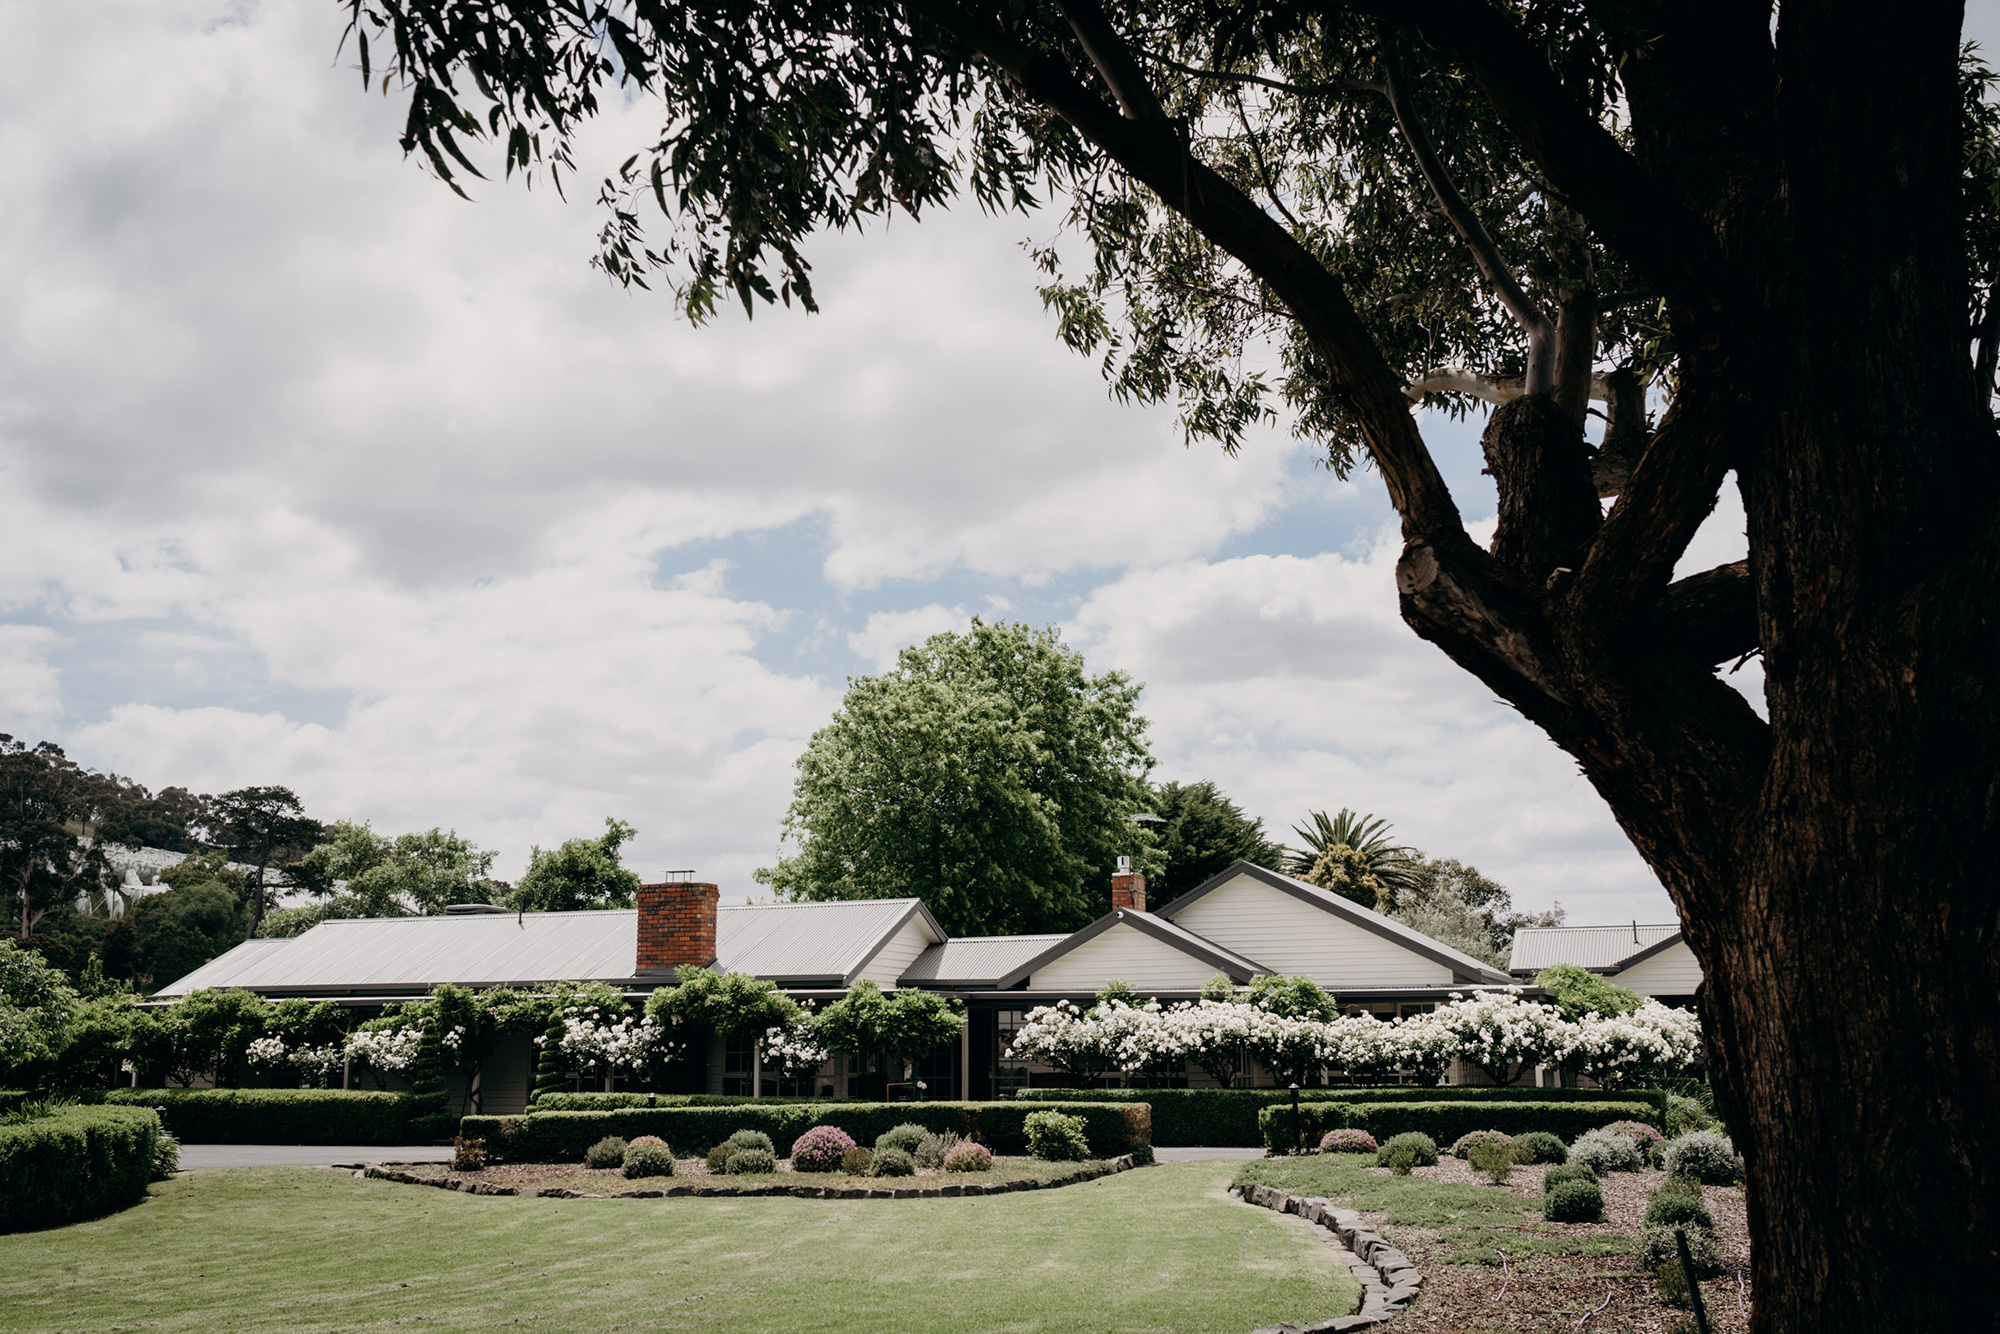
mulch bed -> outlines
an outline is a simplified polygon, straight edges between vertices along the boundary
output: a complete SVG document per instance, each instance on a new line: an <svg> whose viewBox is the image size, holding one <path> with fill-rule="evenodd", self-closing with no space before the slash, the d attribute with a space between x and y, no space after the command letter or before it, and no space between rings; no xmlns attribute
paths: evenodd
<svg viewBox="0 0 2000 1334"><path fill-rule="evenodd" d="M1544 1334L1581 1328L1588 1334L1665 1334L1679 1321L1690 1321L1688 1311L1665 1306L1657 1296L1651 1275L1636 1271L1636 1257L1532 1256L1500 1266L1442 1263L1453 1248L1439 1243L1446 1230L1389 1224L1384 1215L1363 1213L1391 1242L1407 1253L1426 1277L1421 1298L1387 1328L1398 1334L1468 1334L1487 1331ZM1748 1329L1749 1248L1744 1196L1734 1187L1705 1187L1702 1194L1717 1224L1716 1240L1724 1262L1735 1271L1700 1285L1711 1328L1717 1334L1737 1334ZM1665 1182L1664 1172L1607 1173L1601 1182L1606 1219L1605 1223L1559 1225L1563 1236L1615 1234L1637 1237L1651 1192ZM1447 1157L1434 1167L1416 1169L1414 1175L1436 1181L1484 1185L1465 1162ZM1539 1205L1544 1166L1517 1167L1503 1188ZM1538 1218L1526 1228L1498 1230L1500 1234L1551 1235Z"/></svg>

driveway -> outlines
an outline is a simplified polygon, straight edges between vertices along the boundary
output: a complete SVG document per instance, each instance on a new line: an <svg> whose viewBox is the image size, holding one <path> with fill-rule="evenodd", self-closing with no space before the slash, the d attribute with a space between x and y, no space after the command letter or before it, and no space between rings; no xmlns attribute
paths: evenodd
<svg viewBox="0 0 2000 1334"><path fill-rule="evenodd" d="M346 1146L191 1144L180 1148L180 1165L183 1170L264 1166L320 1166L372 1162L450 1161L453 1154L452 1148L429 1145L407 1146Z"/></svg>
<svg viewBox="0 0 2000 1334"><path fill-rule="evenodd" d="M1259 1159L1265 1156L1263 1148L1239 1147L1168 1147L1154 1149L1156 1160L1162 1162L1184 1162L1214 1160L1246 1160Z"/></svg>

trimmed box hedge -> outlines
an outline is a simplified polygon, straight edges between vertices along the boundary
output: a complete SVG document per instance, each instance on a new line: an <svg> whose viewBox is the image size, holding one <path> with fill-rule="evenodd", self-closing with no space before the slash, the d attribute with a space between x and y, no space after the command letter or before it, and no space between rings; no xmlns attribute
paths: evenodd
<svg viewBox="0 0 2000 1334"><path fill-rule="evenodd" d="M157 1116L147 1109L113 1106L70 1106L47 1117L0 1127L0 1233L55 1226L130 1206L144 1196L151 1175L161 1127Z"/></svg>
<svg viewBox="0 0 2000 1334"><path fill-rule="evenodd" d="M1649 1102L1556 1100L1535 1102L1508 1099L1487 1101L1379 1102L1302 1101L1298 1112L1302 1142L1310 1147L1328 1130L1342 1128L1366 1129L1380 1142L1405 1131L1423 1132L1443 1146L1474 1130L1495 1130L1512 1136L1537 1131L1554 1133L1566 1142L1583 1132L1621 1120L1645 1120L1653 1113ZM1286 1153L1293 1147L1291 1110L1288 1104L1267 1107L1259 1115L1260 1142L1268 1149Z"/></svg>
<svg viewBox="0 0 2000 1334"><path fill-rule="evenodd" d="M630 1139L644 1133L659 1136L681 1153L701 1153L740 1129L766 1132L782 1155L797 1137L815 1125L836 1126L865 1146L896 1125L910 1123L979 1140L995 1153L1019 1155L1026 1150L1025 1117L1033 1111L1055 1109L1083 1118L1092 1153L1100 1157L1119 1156L1136 1144L1150 1143L1150 1110L1145 1103L948 1102L775 1104L762 1100L723 1107L638 1107L591 1111L533 1111L525 1117L470 1116L463 1119L460 1134L485 1139L489 1152L511 1161L578 1161L591 1144L610 1134Z"/></svg>
<svg viewBox="0 0 2000 1334"><path fill-rule="evenodd" d="M1118 1089L1096 1090L1034 1089L1017 1092L1016 1100L1044 1103L1053 1101L1098 1102L1144 1101L1152 1107L1153 1144L1157 1146L1254 1147L1264 1143L1258 1116L1267 1106L1290 1105L1289 1089ZM1476 1086L1394 1086L1378 1088L1302 1088L1300 1102L1469 1102L1483 1104L1498 1102L1592 1102L1614 1099L1624 1101L1647 1100L1652 1110L1640 1118L1658 1125L1665 1115L1665 1094L1657 1090L1611 1093L1595 1090Z"/></svg>
<svg viewBox="0 0 2000 1334"><path fill-rule="evenodd" d="M530 1103L530 1112L607 1110L632 1107L730 1106L758 1102L766 1104L833 1104L849 1101L845 1099L789 1097L767 1097L755 1100L746 1095L712 1094L651 1094L640 1092L545 1092Z"/></svg>
<svg viewBox="0 0 2000 1334"><path fill-rule="evenodd" d="M160 1109L166 1129L184 1143L298 1144L307 1145L390 1145L408 1143L411 1130L407 1095L363 1090L125 1088L107 1091L103 1096L106 1104Z"/></svg>

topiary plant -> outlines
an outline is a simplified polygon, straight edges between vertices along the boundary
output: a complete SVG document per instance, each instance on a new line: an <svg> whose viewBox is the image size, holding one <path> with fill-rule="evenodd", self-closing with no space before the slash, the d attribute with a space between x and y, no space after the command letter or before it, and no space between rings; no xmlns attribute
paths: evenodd
<svg viewBox="0 0 2000 1334"><path fill-rule="evenodd" d="M1743 1176L1743 1164L1727 1137L1708 1131L1693 1131L1668 1144L1662 1153L1662 1165L1671 1176L1688 1177L1708 1185L1732 1185Z"/></svg>
<svg viewBox="0 0 2000 1334"><path fill-rule="evenodd" d="M1554 1223L1589 1223L1603 1221L1603 1195L1596 1180L1565 1180L1545 1195L1542 1212L1546 1221Z"/></svg>
<svg viewBox="0 0 2000 1334"><path fill-rule="evenodd" d="M1568 1150L1559 1137L1549 1132L1530 1132L1514 1138L1513 1145L1516 1161L1525 1164L1564 1164L1568 1159Z"/></svg>
<svg viewBox="0 0 2000 1334"><path fill-rule="evenodd" d="M795 1171L813 1173L828 1173L840 1169L845 1155L856 1147L855 1141L845 1131L833 1126L815 1126L797 1138L791 1146L791 1160Z"/></svg>
<svg viewBox="0 0 2000 1334"><path fill-rule="evenodd" d="M1712 1215L1700 1196L1665 1190L1656 1192L1650 1200L1644 1217L1645 1225L1669 1228L1677 1226L1698 1228L1713 1234L1715 1224Z"/></svg>
<svg viewBox="0 0 2000 1334"><path fill-rule="evenodd" d="M765 1132L751 1129L733 1131L726 1142L738 1151L746 1149L758 1149L775 1156L775 1146L769 1135Z"/></svg>
<svg viewBox="0 0 2000 1334"><path fill-rule="evenodd" d="M874 1148L878 1152L892 1147L914 1155L917 1148L930 1133L925 1127L910 1123L904 1123L880 1134L875 1141Z"/></svg>
<svg viewBox="0 0 2000 1334"><path fill-rule="evenodd" d="M840 1161L840 1171L848 1175L857 1176L872 1175L873 1152L864 1146L857 1146L845 1152Z"/></svg>
<svg viewBox="0 0 2000 1334"><path fill-rule="evenodd" d="M1321 1139L1318 1150L1322 1153L1352 1153L1356 1152L1377 1153L1380 1147L1374 1136L1367 1131L1355 1128L1329 1130Z"/></svg>
<svg viewBox="0 0 2000 1334"><path fill-rule="evenodd" d="M902 1148L890 1147L877 1150L873 1157L871 1174L878 1177L909 1176L914 1174L916 1167L913 1156Z"/></svg>
<svg viewBox="0 0 2000 1334"><path fill-rule="evenodd" d="M1029 1113L1024 1120L1030 1154L1036 1158L1051 1161L1080 1161L1090 1156L1083 1118L1049 1110Z"/></svg>
<svg viewBox="0 0 2000 1334"><path fill-rule="evenodd" d="M949 1152L959 1143L959 1135L949 1132L926 1135L913 1152L913 1156L919 1168L933 1170L940 1168Z"/></svg>
<svg viewBox="0 0 2000 1334"><path fill-rule="evenodd" d="M755 1147L741 1147L728 1160L726 1171L729 1175L766 1174L777 1171L775 1155L768 1149Z"/></svg>
<svg viewBox="0 0 2000 1334"><path fill-rule="evenodd" d="M1512 1143L1511 1137L1502 1132L1491 1130L1474 1130L1463 1135L1453 1143L1449 1151L1453 1157L1469 1161L1472 1148L1476 1145L1484 1143L1506 1146Z"/></svg>
<svg viewBox="0 0 2000 1334"><path fill-rule="evenodd" d="M722 1174L726 1172L729 1159L737 1151L735 1146L726 1141L712 1147L706 1156L707 1168L710 1174Z"/></svg>
<svg viewBox="0 0 2000 1334"><path fill-rule="evenodd" d="M537 1041L538 1053L533 1091L529 1099L530 1107L545 1094L568 1091L573 1082L562 1061L560 1044L567 1030L559 1018L549 1026Z"/></svg>
<svg viewBox="0 0 2000 1334"><path fill-rule="evenodd" d="M622 1166L628 1142L620 1136L607 1136L592 1144L585 1152L584 1160L587 1167L597 1169L613 1168Z"/></svg>
<svg viewBox="0 0 2000 1334"><path fill-rule="evenodd" d="M1391 1166L1390 1157L1398 1148L1409 1148L1414 1158L1413 1165L1434 1166L1439 1162L1439 1151L1436 1142L1428 1135L1421 1132L1409 1131L1394 1136L1380 1146L1377 1156L1377 1164L1381 1166Z"/></svg>
<svg viewBox="0 0 2000 1334"><path fill-rule="evenodd" d="M1543 1190L1546 1195L1563 1182L1581 1180L1596 1184L1599 1178L1595 1170L1587 1163L1572 1161L1549 1168L1543 1179Z"/></svg>
<svg viewBox="0 0 2000 1334"><path fill-rule="evenodd" d="M960 1173L983 1172L991 1170L994 1156L984 1145L969 1141L962 1141L952 1147L942 1160L942 1169L948 1173Z"/></svg>
<svg viewBox="0 0 2000 1334"><path fill-rule="evenodd" d="M653 1136L642 1136L634 1139L626 1147L622 1161L622 1175L630 1179L671 1176L675 1175L675 1161L669 1148L664 1142Z"/></svg>
<svg viewBox="0 0 2000 1334"><path fill-rule="evenodd" d="M1641 1229L1639 1241L1639 1267L1655 1272L1665 1267L1680 1268L1674 1228L1670 1226L1646 1226ZM1725 1269L1719 1249L1711 1233L1698 1227L1690 1228L1682 1226L1689 1248L1689 1256L1698 1279L1719 1276Z"/></svg>
<svg viewBox="0 0 2000 1334"><path fill-rule="evenodd" d="M1572 1143L1569 1150L1569 1161L1586 1163L1599 1175L1615 1171L1640 1171L1644 1165L1644 1160L1636 1144L1629 1138L1599 1129L1580 1134Z"/></svg>

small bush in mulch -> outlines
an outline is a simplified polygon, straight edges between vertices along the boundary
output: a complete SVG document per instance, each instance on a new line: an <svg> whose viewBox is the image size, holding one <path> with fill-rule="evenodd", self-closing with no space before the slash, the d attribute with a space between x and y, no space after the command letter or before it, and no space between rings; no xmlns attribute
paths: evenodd
<svg viewBox="0 0 2000 1334"><path fill-rule="evenodd" d="M1408 1145L1399 1145L1386 1150L1387 1160L1386 1165L1391 1174L1400 1177L1410 1176L1420 1161L1415 1149Z"/></svg>
<svg viewBox="0 0 2000 1334"><path fill-rule="evenodd" d="M1654 1147L1662 1143L1666 1137L1657 1129L1648 1123L1632 1120L1620 1120L1600 1128L1607 1133L1620 1135L1633 1141L1643 1157L1650 1158Z"/></svg>
<svg viewBox="0 0 2000 1334"><path fill-rule="evenodd" d="M872 1174L873 1152L865 1146L855 1146L843 1155L840 1165L840 1171L851 1176L867 1176Z"/></svg>
<svg viewBox="0 0 2000 1334"><path fill-rule="evenodd" d="M1319 1146L1320 1153L1378 1152L1380 1147L1375 1137L1368 1131L1355 1128L1343 1128L1329 1131L1322 1137Z"/></svg>
<svg viewBox="0 0 2000 1334"><path fill-rule="evenodd" d="M1383 1143L1378 1151L1377 1162L1379 1166L1393 1167L1391 1160L1398 1150L1408 1149L1414 1159L1413 1165L1434 1166L1439 1162L1439 1151L1436 1142L1428 1135L1414 1130L1393 1136Z"/></svg>
<svg viewBox="0 0 2000 1334"><path fill-rule="evenodd" d="M1516 1161L1512 1144L1504 1138L1499 1141L1485 1141L1472 1145L1468 1153L1469 1166L1481 1177L1496 1186L1506 1182Z"/></svg>
<svg viewBox="0 0 2000 1334"><path fill-rule="evenodd" d="M623 1176L629 1179L660 1176L673 1176L675 1172L675 1161L670 1149L662 1140L652 1136L640 1136L627 1143L620 1164Z"/></svg>
<svg viewBox="0 0 2000 1334"><path fill-rule="evenodd" d="M948 1173L984 1172L991 1169L993 1159L991 1153L982 1145L970 1141L957 1144L942 1159L942 1169Z"/></svg>
<svg viewBox="0 0 2000 1334"><path fill-rule="evenodd" d="M1696 1227L1713 1234L1715 1227L1713 1216L1698 1192L1692 1195L1663 1188L1651 1196L1644 1218L1644 1224L1669 1228L1677 1226Z"/></svg>
<svg viewBox="0 0 2000 1334"><path fill-rule="evenodd" d="M1689 1177L1708 1185L1730 1185L1742 1178L1743 1164L1727 1137L1708 1131L1693 1131L1667 1144L1662 1154L1662 1166L1671 1176Z"/></svg>
<svg viewBox="0 0 2000 1334"><path fill-rule="evenodd" d="M1641 1229L1639 1237L1639 1267L1656 1273L1663 1268L1680 1269L1674 1228L1663 1226L1646 1226ZM1720 1251L1711 1232L1697 1227L1683 1227L1697 1279L1717 1276L1725 1271Z"/></svg>
<svg viewBox="0 0 2000 1334"><path fill-rule="evenodd" d="M1586 1181L1594 1185L1599 1182L1598 1174L1589 1164L1580 1162L1568 1162L1551 1168L1544 1174L1542 1186L1545 1194L1552 1192L1557 1186L1570 1181Z"/></svg>
<svg viewBox="0 0 2000 1334"><path fill-rule="evenodd" d="M917 1171L913 1156L903 1149L891 1147L878 1150L874 1155L871 1174L878 1177L911 1176Z"/></svg>
<svg viewBox="0 0 2000 1334"><path fill-rule="evenodd" d="M468 1138L460 1136L454 1138L453 1170L461 1172L481 1172L488 1161L484 1138Z"/></svg>
<svg viewBox="0 0 2000 1334"><path fill-rule="evenodd" d="M960 1137L954 1132L939 1132L926 1135L919 1143L913 1152L913 1157L919 1168L935 1170L941 1168L947 1156L960 1142Z"/></svg>
<svg viewBox="0 0 2000 1334"><path fill-rule="evenodd" d="M1531 1132L1515 1137L1513 1144L1516 1161L1525 1164L1562 1164L1567 1161L1568 1151L1559 1136L1546 1132Z"/></svg>
<svg viewBox="0 0 2000 1334"><path fill-rule="evenodd" d="M712 1147L706 1156L707 1171L712 1175L721 1175L726 1173L729 1159L736 1151L736 1146L726 1141Z"/></svg>
<svg viewBox="0 0 2000 1334"><path fill-rule="evenodd" d="M1542 1210L1545 1220L1554 1223L1592 1223L1602 1221L1604 1214L1602 1193L1596 1181L1570 1180L1558 1185L1545 1196Z"/></svg>
<svg viewBox="0 0 2000 1334"><path fill-rule="evenodd" d="M877 1136L874 1147L877 1152L891 1148L914 1154L917 1148L930 1133L925 1127L905 1122Z"/></svg>
<svg viewBox="0 0 2000 1334"><path fill-rule="evenodd" d="M621 1166L628 1143L623 1137L607 1136L594 1143L586 1151L584 1160L587 1167L600 1169Z"/></svg>
<svg viewBox="0 0 2000 1334"><path fill-rule="evenodd" d="M770 1136L763 1131L747 1129L733 1132L728 1138L726 1142L739 1152L746 1149L759 1150L775 1155L775 1146Z"/></svg>
<svg viewBox="0 0 2000 1334"><path fill-rule="evenodd" d="M797 1138L791 1148L791 1158L794 1170L801 1172L824 1173L839 1170L847 1153L857 1147L853 1138L844 1131L832 1126L817 1126Z"/></svg>
<svg viewBox="0 0 2000 1334"><path fill-rule="evenodd" d="M1644 1159L1637 1145L1629 1138L1599 1130L1592 1130L1576 1138L1569 1147L1569 1160L1587 1164L1601 1176L1609 1172L1637 1172L1644 1168Z"/></svg>
<svg viewBox="0 0 2000 1334"><path fill-rule="evenodd" d="M1505 1146L1512 1144L1511 1137L1501 1132L1492 1130L1476 1130L1467 1133L1454 1142L1449 1151L1452 1156L1469 1162L1472 1148L1480 1144L1490 1144Z"/></svg>
<svg viewBox="0 0 2000 1334"><path fill-rule="evenodd" d="M1090 1152L1085 1133L1085 1125L1082 1118L1051 1110L1043 1110L1028 1114L1024 1122L1031 1156L1049 1161L1081 1161L1088 1158Z"/></svg>
<svg viewBox="0 0 2000 1334"><path fill-rule="evenodd" d="M727 1163L727 1175L751 1175L768 1174L777 1171L775 1155L768 1149L754 1147L738 1148Z"/></svg>

